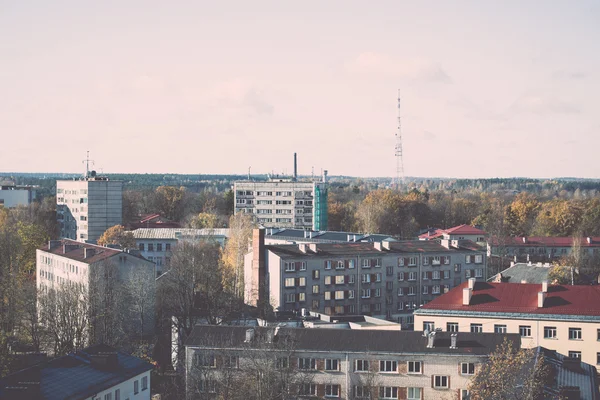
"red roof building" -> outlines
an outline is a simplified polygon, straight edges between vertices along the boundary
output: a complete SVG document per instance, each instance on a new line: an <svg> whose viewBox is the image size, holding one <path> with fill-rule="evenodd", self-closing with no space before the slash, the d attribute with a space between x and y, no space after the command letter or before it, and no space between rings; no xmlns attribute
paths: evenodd
<svg viewBox="0 0 600 400"><path fill-rule="evenodd" d="M485 232L478 228L464 224L446 229L441 229L437 228L431 229L419 236L419 240L439 240L443 239L456 240L470 240L474 242L481 242L485 241Z"/></svg>

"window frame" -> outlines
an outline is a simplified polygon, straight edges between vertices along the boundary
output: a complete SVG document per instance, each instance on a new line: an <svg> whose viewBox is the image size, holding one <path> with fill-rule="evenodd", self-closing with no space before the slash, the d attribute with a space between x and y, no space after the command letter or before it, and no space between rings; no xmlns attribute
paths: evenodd
<svg viewBox="0 0 600 400"><path fill-rule="evenodd" d="M434 389L449 389L450 387L450 376L448 375L433 375L433 385L432 385Z"/></svg>
<svg viewBox="0 0 600 400"><path fill-rule="evenodd" d="M422 375L422 369L423 371L422 365L422 361L407 361L407 374L418 375ZM416 365L417 366L419 367L415 369Z"/></svg>

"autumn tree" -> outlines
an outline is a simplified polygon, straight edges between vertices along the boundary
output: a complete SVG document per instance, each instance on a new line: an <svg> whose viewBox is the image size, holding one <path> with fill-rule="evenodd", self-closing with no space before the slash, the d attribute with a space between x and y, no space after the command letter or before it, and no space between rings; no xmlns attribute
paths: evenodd
<svg viewBox="0 0 600 400"><path fill-rule="evenodd" d="M538 198L531 194L523 192L518 194L512 202L507 207L505 213L505 222L507 225L509 233L513 236L525 236L530 235L535 221L538 214L540 212L541 204Z"/></svg>
<svg viewBox="0 0 600 400"><path fill-rule="evenodd" d="M572 235L579 230L584 210L579 202L556 199L545 203L541 206L540 211L537 217L534 233L540 236L568 236Z"/></svg>
<svg viewBox="0 0 600 400"><path fill-rule="evenodd" d="M518 349L512 342L505 339L490 356L472 378L469 387L471 400L536 400L542 398L545 383L549 375L549 367L545 364L542 356L533 349Z"/></svg>
<svg viewBox="0 0 600 400"><path fill-rule="evenodd" d="M175 221L180 221L184 216L186 204L185 203L186 190L183 186L178 188L171 186L160 186L155 191L155 209L166 218Z"/></svg>
<svg viewBox="0 0 600 400"><path fill-rule="evenodd" d="M229 228L230 233L222 254L222 263L225 289L234 296L239 298L243 298L244 288L244 255L248 252L248 248L251 241L252 231L256 224L253 221L251 216L245 213L241 213L230 217Z"/></svg>
<svg viewBox="0 0 600 400"><path fill-rule="evenodd" d="M116 225L107 229L101 236L98 240L98 244L102 246L117 245L124 249L129 248L136 248L136 242L133 233L129 231L125 231L125 228L121 225Z"/></svg>

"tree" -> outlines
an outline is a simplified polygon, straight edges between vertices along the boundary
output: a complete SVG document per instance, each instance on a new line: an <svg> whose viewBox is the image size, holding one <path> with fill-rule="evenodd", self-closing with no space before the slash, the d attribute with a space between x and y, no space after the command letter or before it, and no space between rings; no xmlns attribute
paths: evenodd
<svg viewBox="0 0 600 400"><path fill-rule="evenodd" d="M179 221L183 218L185 211L185 202L184 202L186 191L185 187L161 186L155 190L155 209L162 215L168 219L175 221Z"/></svg>
<svg viewBox="0 0 600 400"><path fill-rule="evenodd" d="M98 244L102 246L114 245L118 245L123 249L136 247L136 242L132 232L124 230L126 229L121 225L116 225L107 229L101 236L98 240Z"/></svg>
<svg viewBox="0 0 600 400"><path fill-rule="evenodd" d="M241 299L243 298L244 290L244 256L248 251L253 229L256 226L249 214L241 213L230 217L229 228L230 235L225 245L222 255L222 261L225 289L229 291L232 295Z"/></svg>
<svg viewBox="0 0 600 400"><path fill-rule="evenodd" d="M192 217L189 223L189 228L200 229L204 228L209 229L214 229L220 227L219 221L219 217L215 214L206 212L202 212Z"/></svg>
<svg viewBox="0 0 600 400"><path fill-rule="evenodd" d="M537 196L524 192L518 194L506 210L506 221L510 233L514 236L519 236L530 235L536 218L541 208L541 204Z"/></svg>
<svg viewBox="0 0 600 400"><path fill-rule="evenodd" d="M534 349L517 349L512 342L505 339L489 357L473 377L469 385L471 400L537 400L542 398L545 382L549 375L549 368L544 362L543 356L536 353Z"/></svg>

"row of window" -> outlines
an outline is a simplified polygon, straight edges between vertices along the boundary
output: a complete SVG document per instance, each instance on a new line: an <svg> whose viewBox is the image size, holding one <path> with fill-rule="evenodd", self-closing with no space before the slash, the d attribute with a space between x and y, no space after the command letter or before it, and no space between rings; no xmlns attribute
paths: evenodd
<svg viewBox="0 0 600 400"><path fill-rule="evenodd" d="M141 251L146 251L151 252L155 251L155 243L148 243L147 246L143 243L138 244L140 252ZM163 250L163 244L161 243L156 243L156 251L158 252L162 252ZM169 243L165 243L164 247L165 251L171 251L171 244Z"/></svg>
<svg viewBox="0 0 600 400"><path fill-rule="evenodd" d="M583 340L582 332L582 328L572 327L568 327L568 340ZM545 339L558 339L557 330L557 326L544 326L543 333ZM532 337L532 332L531 325L519 325L519 334L523 337L529 338ZM470 332L475 333L479 333L483 332L483 324L479 323L470 323ZM446 331L451 332L459 332L459 326L457 322L447 322L446 327ZM503 324L494 324L494 333L507 333L507 325ZM434 322L423 321L423 330L433 331L436 327ZM597 340L600 341L600 329L597 329Z"/></svg>
<svg viewBox="0 0 600 400"><path fill-rule="evenodd" d="M330 270L334 268L338 270L349 269L355 269L355 259L347 259L345 260L324 260L324 270ZM373 267L377 268L382 267L382 261L379 257L374 259L361 259L361 269L369 268ZM399 258L398 267L405 267L417 266L416 260L414 264L409 263L405 264L404 260L409 260L416 259L416 257L411 257L407 258ZM286 262L286 271L290 272L298 270L290 266L300 263L304 264L304 269L306 269L306 261L300 262ZM469 270L465 270L466 274L474 274L475 277L483 277L483 269L479 269ZM386 275L390 276L393 275L394 267L392 266L386 266ZM460 264L455 264L455 272L459 272L461 269ZM441 257L449 262L444 262L444 265L449 264L450 257ZM426 257L424 258L440 259L440 256L434 257ZM470 263L469 258L473 256L467 256L466 262ZM449 270L443 272L449 276ZM439 276L440 271L431 271L433 272L437 272ZM424 263L424 265L428 265L428 263ZM291 268L288 268L288 263ZM436 265L434 262L432 265Z"/></svg>

